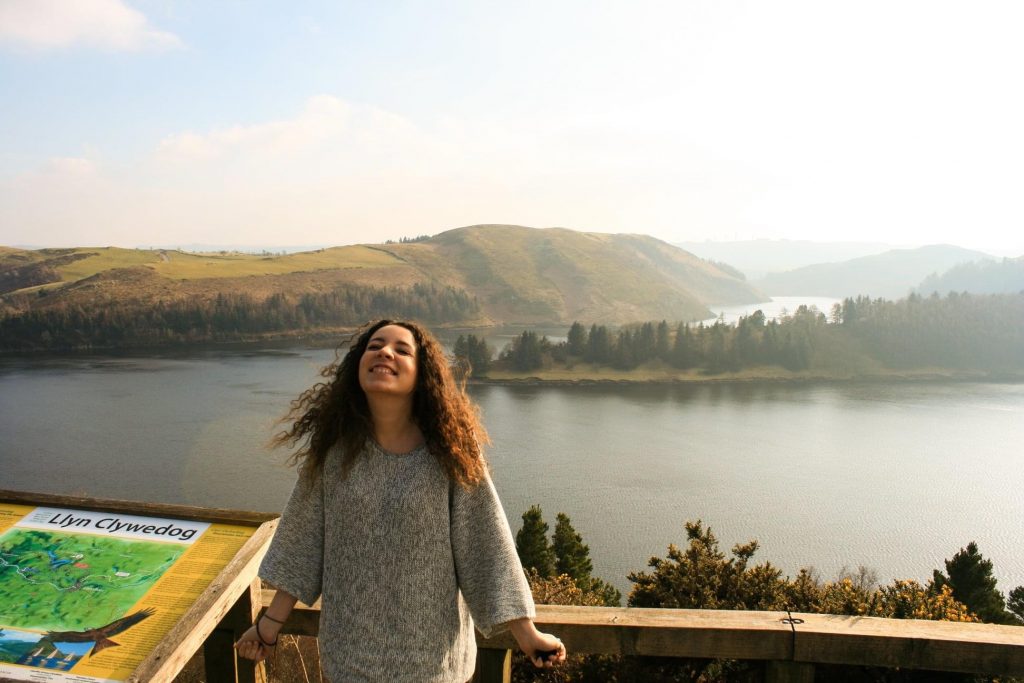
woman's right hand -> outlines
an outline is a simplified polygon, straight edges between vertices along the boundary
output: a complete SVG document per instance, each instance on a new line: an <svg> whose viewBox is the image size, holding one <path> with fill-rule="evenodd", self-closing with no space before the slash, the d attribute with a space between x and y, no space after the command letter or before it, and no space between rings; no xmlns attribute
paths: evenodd
<svg viewBox="0 0 1024 683"><path fill-rule="evenodd" d="M256 632L258 627L254 624L241 636L234 646L240 656L244 658L259 662L264 660L273 652L277 642L277 635L275 634L271 645L267 645L260 637L261 633L265 639L269 634Z"/></svg>

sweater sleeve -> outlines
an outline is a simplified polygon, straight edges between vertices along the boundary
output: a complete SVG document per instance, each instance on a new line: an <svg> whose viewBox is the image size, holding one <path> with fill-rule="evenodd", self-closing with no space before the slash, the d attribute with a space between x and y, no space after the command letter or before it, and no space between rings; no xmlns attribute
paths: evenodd
<svg viewBox="0 0 1024 683"><path fill-rule="evenodd" d="M260 577L278 589L287 592L308 605L312 605L320 595L322 586L324 533L323 474L315 476L303 469L281 517L273 539L259 570Z"/></svg>
<svg viewBox="0 0 1024 683"><path fill-rule="evenodd" d="M512 620L526 617L535 618L535 610L531 592L515 548L510 528L490 477L486 478L470 490L452 483L451 534L453 553L459 586L478 630L488 638L500 626Z"/></svg>

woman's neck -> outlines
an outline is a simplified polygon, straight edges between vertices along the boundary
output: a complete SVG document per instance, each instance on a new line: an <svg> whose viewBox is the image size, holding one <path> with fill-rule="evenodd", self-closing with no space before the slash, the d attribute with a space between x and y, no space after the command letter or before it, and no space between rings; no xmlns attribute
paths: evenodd
<svg viewBox="0 0 1024 683"><path fill-rule="evenodd" d="M379 445L386 450L397 453L405 453L413 450L425 442L422 432L412 419L411 406L407 405L403 406L387 401L376 401L370 400L369 405L372 423L372 436Z"/></svg>

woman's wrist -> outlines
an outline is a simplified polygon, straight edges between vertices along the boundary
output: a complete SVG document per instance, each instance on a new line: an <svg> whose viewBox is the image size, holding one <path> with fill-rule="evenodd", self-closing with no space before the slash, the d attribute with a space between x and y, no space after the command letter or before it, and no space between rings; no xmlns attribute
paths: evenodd
<svg viewBox="0 0 1024 683"><path fill-rule="evenodd" d="M258 626L259 632L265 640L276 641L277 637L283 626L283 621L278 620L267 614L263 614L257 619L256 624Z"/></svg>
<svg viewBox="0 0 1024 683"><path fill-rule="evenodd" d="M538 632L531 618L525 617L508 622L508 626L509 630L517 642L521 644L538 633Z"/></svg>
<svg viewBox="0 0 1024 683"><path fill-rule="evenodd" d="M256 637L263 646L268 647L272 647L276 646L278 638L277 633L272 634L264 632L261 626L265 621L262 619L257 619L254 625L255 633Z"/></svg>

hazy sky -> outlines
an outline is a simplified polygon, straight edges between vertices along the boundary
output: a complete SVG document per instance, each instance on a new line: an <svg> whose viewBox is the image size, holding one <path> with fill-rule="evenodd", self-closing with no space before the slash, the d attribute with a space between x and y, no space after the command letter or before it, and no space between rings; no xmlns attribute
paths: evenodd
<svg viewBox="0 0 1024 683"><path fill-rule="evenodd" d="M650 234L670 241L769 238L881 241L904 245L948 242L1005 255L1024 255L1024 39L1024 2L874 0L734 2L559 1L260 2L144 0L0 0L0 244L62 245L241 244L260 246L376 242L483 222Z"/></svg>

